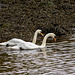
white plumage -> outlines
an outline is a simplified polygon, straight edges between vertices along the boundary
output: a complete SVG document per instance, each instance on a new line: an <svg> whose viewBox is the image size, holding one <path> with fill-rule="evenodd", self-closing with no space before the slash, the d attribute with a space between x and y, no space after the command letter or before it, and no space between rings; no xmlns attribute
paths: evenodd
<svg viewBox="0 0 75 75"><path fill-rule="evenodd" d="M24 43L27 42L20 39L14 38L6 42L0 43L0 45L6 45L4 46L9 45L10 46L11 45L15 45ZM39 35L40 33L43 37L43 34L41 33L42 31L38 29L38 31L37 29L34 35L32 43L36 43L38 33Z"/></svg>
<svg viewBox="0 0 75 75"><path fill-rule="evenodd" d="M48 37L50 37L54 38L54 39L56 42L55 35L54 33L48 33L44 38L42 44L40 46L35 44L31 42L25 42L17 44L17 45L12 47L8 47L8 48L13 49L21 49L19 48L24 49L31 49L42 48L46 47L46 41Z"/></svg>

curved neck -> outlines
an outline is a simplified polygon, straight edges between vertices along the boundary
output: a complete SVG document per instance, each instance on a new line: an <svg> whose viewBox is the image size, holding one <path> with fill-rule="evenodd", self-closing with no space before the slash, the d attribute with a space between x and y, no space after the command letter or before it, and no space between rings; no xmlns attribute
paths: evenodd
<svg viewBox="0 0 75 75"><path fill-rule="evenodd" d="M48 36L47 34L44 38L41 46L44 46L45 48L46 44L46 43Z"/></svg>
<svg viewBox="0 0 75 75"><path fill-rule="evenodd" d="M37 38L37 34L39 33L35 32L32 43L34 43L35 45Z"/></svg>

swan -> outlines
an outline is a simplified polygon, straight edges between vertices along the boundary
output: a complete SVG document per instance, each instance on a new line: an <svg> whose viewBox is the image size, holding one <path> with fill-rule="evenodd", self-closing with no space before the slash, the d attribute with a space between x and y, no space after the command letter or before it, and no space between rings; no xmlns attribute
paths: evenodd
<svg viewBox="0 0 75 75"><path fill-rule="evenodd" d="M27 41L24 41L21 39L14 38L6 42L0 43L0 45L3 45L8 47L9 45L13 46L11 45L17 45L19 43L23 43ZM43 37L42 30L39 29L35 31L37 32L34 33L34 35L32 43L36 43L38 33L42 35Z"/></svg>
<svg viewBox="0 0 75 75"><path fill-rule="evenodd" d="M46 46L46 41L48 37L51 37L56 41L55 35L56 36L54 33L49 33L47 34L46 34L41 45L40 46L35 44L31 42L27 42L16 44L18 45L11 47L7 47L10 49L34 49L41 48L45 48Z"/></svg>

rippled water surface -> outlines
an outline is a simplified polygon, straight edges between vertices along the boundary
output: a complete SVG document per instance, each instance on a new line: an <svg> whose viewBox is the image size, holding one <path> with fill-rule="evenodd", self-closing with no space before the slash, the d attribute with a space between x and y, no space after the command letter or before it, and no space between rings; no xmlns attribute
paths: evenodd
<svg viewBox="0 0 75 75"><path fill-rule="evenodd" d="M41 50L37 49L39 50L21 50L23 51L19 50L8 50L6 47L0 46L0 75L75 75L75 35L71 35L73 36L68 38L66 37L61 38L63 37L61 37L57 38L57 42L55 43L49 43L49 42L48 40L47 47L47 48Z"/></svg>

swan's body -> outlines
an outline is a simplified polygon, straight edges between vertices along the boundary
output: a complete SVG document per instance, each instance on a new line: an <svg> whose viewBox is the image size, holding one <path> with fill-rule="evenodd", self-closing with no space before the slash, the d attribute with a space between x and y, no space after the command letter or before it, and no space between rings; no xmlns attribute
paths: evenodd
<svg viewBox="0 0 75 75"><path fill-rule="evenodd" d="M19 48L26 49L31 49L42 48L46 47L46 42L47 38L51 36L53 39L54 37L54 39L56 42L55 35L54 33L48 33L44 38L42 43L41 46L39 46L35 44L30 42L26 42L19 44L16 45L18 46L9 47L7 48L16 49L21 49Z"/></svg>
<svg viewBox="0 0 75 75"><path fill-rule="evenodd" d="M23 43L27 42L20 39L14 38L6 42L0 43L0 45L6 45L4 46L9 45L17 45L19 42L20 44ZM42 31L38 29L38 31L37 29L34 35L32 43L36 43L38 33L42 35L44 35L40 32Z"/></svg>
<svg viewBox="0 0 75 75"><path fill-rule="evenodd" d="M15 44L26 42L20 39L14 38L6 42L0 43L0 45L5 45L6 47L7 44L12 45L17 45Z"/></svg>
<svg viewBox="0 0 75 75"><path fill-rule="evenodd" d="M15 46L11 47L7 47L10 49L19 49L17 50L22 49L32 49L39 48L39 46L33 43L29 42L24 42L26 43L20 43Z"/></svg>

